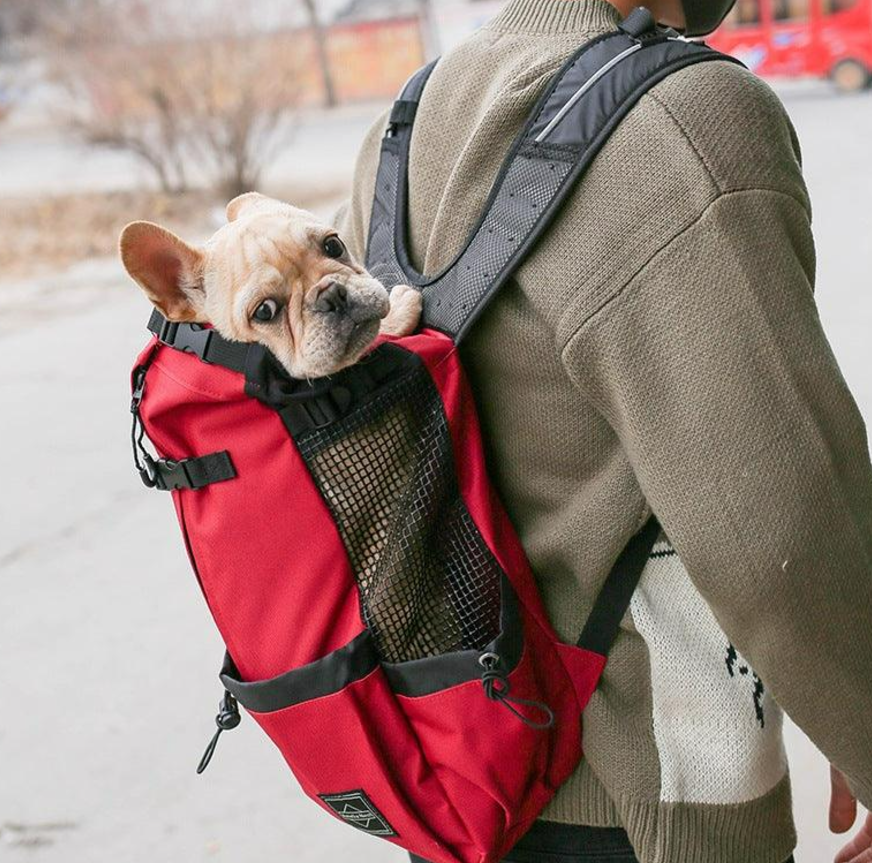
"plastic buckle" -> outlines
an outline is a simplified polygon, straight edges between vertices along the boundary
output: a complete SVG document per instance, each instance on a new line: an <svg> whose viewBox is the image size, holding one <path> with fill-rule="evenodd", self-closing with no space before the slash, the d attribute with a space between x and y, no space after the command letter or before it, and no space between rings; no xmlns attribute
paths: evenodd
<svg viewBox="0 0 872 863"><path fill-rule="evenodd" d="M189 460L173 461L166 458L156 463L156 487L161 490L169 491L193 488L193 483L187 471L186 466Z"/></svg>
<svg viewBox="0 0 872 863"><path fill-rule="evenodd" d="M174 346L177 331L179 327L179 324L165 319L161 325L160 330L157 334L157 337L159 341L170 346Z"/></svg>
<svg viewBox="0 0 872 863"><path fill-rule="evenodd" d="M207 329L195 324L177 325L174 342L172 346L176 349L181 351L195 354L204 362L208 362L206 356L213 333L213 329Z"/></svg>
<svg viewBox="0 0 872 863"><path fill-rule="evenodd" d="M418 108L418 102L414 100L406 100L400 99L393 104L388 124L387 137L394 137L401 126L413 126Z"/></svg>

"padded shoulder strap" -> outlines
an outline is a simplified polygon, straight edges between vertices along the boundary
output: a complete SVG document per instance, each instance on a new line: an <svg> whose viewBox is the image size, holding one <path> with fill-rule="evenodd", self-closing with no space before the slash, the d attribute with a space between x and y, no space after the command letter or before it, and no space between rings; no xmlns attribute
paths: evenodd
<svg viewBox="0 0 872 863"><path fill-rule="evenodd" d="M588 42L566 62L544 93L501 169L482 217L453 263L436 276L426 277L413 268L407 249L407 215L409 151L415 114L433 65L414 76L403 91L383 142L372 212L367 257L367 268L389 288L402 282L420 287L425 297L423 324L444 331L460 342L489 302L533 248L617 124L649 88L673 72L698 62L720 59L738 62L699 43L686 42L671 31L657 28L649 12L641 8L632 12L617 31ZM463 118L452 117L450 121L462 126Z"/></svg>

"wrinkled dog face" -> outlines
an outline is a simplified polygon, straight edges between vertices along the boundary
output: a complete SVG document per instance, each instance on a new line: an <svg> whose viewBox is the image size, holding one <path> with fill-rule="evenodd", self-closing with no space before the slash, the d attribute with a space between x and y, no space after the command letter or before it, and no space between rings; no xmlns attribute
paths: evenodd
<svg viewBox="0 0 872 863"><path fill-rule="evenodd" d="M233 200L227 207L228 222L200 249L192 247L164 229L146 222L131 223L122 234L120 245L124 266L168 320L210 322L223 337L236 341L261 343L268 348L294 378L320 378L354 363L373 342L390 307L387 290L352 259L340 237L310 213L252 192Z"/></svg>

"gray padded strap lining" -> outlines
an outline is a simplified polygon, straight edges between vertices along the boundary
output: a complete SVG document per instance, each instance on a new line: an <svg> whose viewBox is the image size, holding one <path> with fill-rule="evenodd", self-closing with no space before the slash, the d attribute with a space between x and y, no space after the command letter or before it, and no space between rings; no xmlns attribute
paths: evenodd
<svg viewBox="0 0 872 863"><path fill-rule="evenodd" d="M516 141L496 181L482 217L457 257L443 272L427 277L416 271L407 252L407 206L408 162L412 125L392 127L383 142L372 213L366 266L390 288L403 282L421 288L425 301L423 324L447 333L460 342L494 295L529 254L615 126L648 89L674 71L697 62L722 59L738 62L703 46L653 31L641 40L619 31L588 42L564 65L540 99L525 128ZM433 64L411 78L400 99L419 101Z"/></svg>

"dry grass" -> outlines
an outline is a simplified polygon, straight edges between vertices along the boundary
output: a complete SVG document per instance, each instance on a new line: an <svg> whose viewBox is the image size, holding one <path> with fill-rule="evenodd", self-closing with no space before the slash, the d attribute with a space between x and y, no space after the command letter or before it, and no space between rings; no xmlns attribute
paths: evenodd
<svg viewBox="0 0 872 863"><path fill-rule="evenodd" d="M0 280L15 280L57 271L83 260L114 255L120 231L127 222L138 219L156 221L193 241L211 234L225 202L212 193L199 190L176 195L147 191L128 191L76 194L36 198L29 197L5 198L0 205ZM280 189L271 189L266 192L305 208L314 208L341 197L344 188Z"/></svg>

